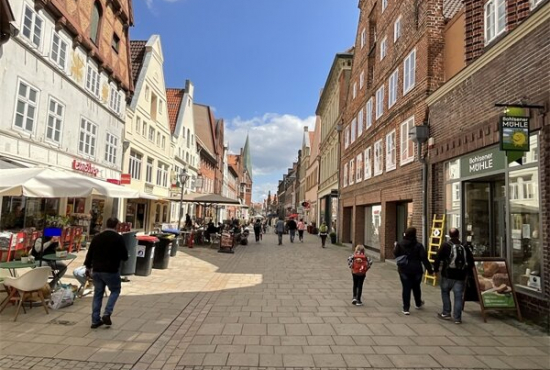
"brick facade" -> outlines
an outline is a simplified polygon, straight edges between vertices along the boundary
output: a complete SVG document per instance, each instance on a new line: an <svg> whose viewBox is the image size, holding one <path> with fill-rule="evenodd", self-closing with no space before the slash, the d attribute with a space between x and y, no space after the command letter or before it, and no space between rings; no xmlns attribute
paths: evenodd
<svg viewBox="0 0 550 370"><path fill-rule="evenodd" d="M429 151L430 175L430 206L432 213L440 214L445 212L444 163L451 159L497 144L499 140L498 121L503 108L496 108L494 103L518 103L524 100L526 104L550 106L550 58L550 4L540 5L531 18L525 19L525 5L529 10L528 1L509 1L507 6L511 32L505 33L491 48L473 47L471 19L478 17L477 8L471 5L477 1L466 1L466 54L471 64L456 76L452 86L430 102L430 132L435 144ZM539 161L540 211L542 230L542 295L532 294L519 290L518 294L523 314L548 318L549 313L550 289L550 232L548 226L550 222L550 129L548 117L538 110L531 110L530 132L539 132ZM526 23L519 25L520 18ZM481 9L483 21L483 5Z"/></svg>

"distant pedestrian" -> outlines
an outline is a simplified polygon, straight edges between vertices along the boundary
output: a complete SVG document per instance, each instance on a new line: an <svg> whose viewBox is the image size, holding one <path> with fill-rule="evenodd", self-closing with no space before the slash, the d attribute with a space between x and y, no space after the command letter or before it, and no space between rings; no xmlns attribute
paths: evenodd
<svg viewBox="0 0 550 370"><path fill-rule="evenodd" d="M285 224L282 218L283 217L280 217L275 226L275 230L278 236L278 245L282 245L282 240L285 227Z"/></svg>
<svg viewBox="0 0 550 370"><path fill-rule="evenodd" d="M297 228L297 224L295 220L291 217L287 222L287 227L289 232L290 242L293 243L294 241Z"/></svg>
<svg viewBox="0 0 550 370"><path fill-rule="evenodd" d="M253 229L255 234L256 242L259 242L261 237L262 227L262 225L260 219L257 219L255 223L254 224Z"/></svg>
<svg viewBox="0 0 550 370"><path fill-rule="evenodd" d="M116 217L111 217L107 221L105 230L94 237L87 253L84 263L87 276L92 276L94 287L94 293L92 305L92 321L91 328L94 329L103 325L112 326L111 316L120 293L121 289L121 279L119 271L121 261L128 261L128 252L123 237L115 231L119 221ZM106 285L110 292L103 316L100 315L102 306L102 302Z"/></svg>
<svg viewBox="0 0 550 370"><path fill-rule="evenodd" d="M306 230L306 225L303 221L303 219L300 219L297 226L298 230L299 238L300 242L303 242L304 231Z"/></svg>
<svg viewBox="0 0 550 370"><path fill-rule="evenodd" d="M423 272L422 264L431 275L433 272L432 266L428 260L426 251L423 245L418 242L416 235L416 228L410 227L405 231L403 240L395 244L393 252L396 258L402 256L406 256L407 263L397 267L402 285L402 311L404 315L410 315L410 306L411 290L412 290L415 302L415 308L420 309L424 304L421 295L421 283Z"/></svg>
<svg viewBox="0 0 550 370"><path fill-rule="evenodd" d="M322 244L322 248L325 248L325 245L328 233L328 227L324 221L319 228L319 233L321 240Z"/></svg>
<svg viewBox="0 0 550 370"><path fill-rule="evenodd" d="M461 318L463 306L463 294L465 287L465 282L469 273L474 266L474 261L472 252L468 246L463 246L459 238L459 231L456 227L449 230L450 240L442 245L438 252L434 262L434 269L436 273L440 271L440 264L442 263L440 284L443 307L442 312L438 313L438 317L445 320L451 320L451 303L450 292L453 291L454 295L454 302L453 317L455 324L462 324Z"/></svg>
<svg viewBox="0 0 550 370"><path fill-rule="evenodd" d="M363 245L357 245L355 249L354 254L348 257L348 265L351 270L352 274L353 282L353 295L352 304L358 306L362 306L362 290L366 274L368 270L372 264L372 260L365 255L365 249Z"/></svg>

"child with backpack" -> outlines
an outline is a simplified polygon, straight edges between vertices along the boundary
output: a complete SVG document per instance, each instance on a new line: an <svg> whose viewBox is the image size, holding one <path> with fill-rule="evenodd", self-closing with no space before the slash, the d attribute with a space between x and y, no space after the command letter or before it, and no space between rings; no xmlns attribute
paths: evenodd
<svg viewBox="0 0 550 370"><path fill-rule="evenodd" d="M352 304L358 306L362 306L363 304L361 300L363 284L366 276L366 273L372 264L372 260L365 255L365 249L363 245L357 245L354 254L348 257L348 265L351 270L352 274L353 282L353 295Z"/></svg>

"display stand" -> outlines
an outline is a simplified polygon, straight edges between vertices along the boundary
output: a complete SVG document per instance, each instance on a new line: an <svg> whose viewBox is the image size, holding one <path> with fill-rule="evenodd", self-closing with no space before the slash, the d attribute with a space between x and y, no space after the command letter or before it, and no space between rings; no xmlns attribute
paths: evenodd
<svg viewBox="0 0 550 370"><path fill-rule="evenodd" d="M220 246L218 250L219 253L234 253L233 249L234 247L234 238L232 234L228 233L222 233L220 240Z"/></svg>

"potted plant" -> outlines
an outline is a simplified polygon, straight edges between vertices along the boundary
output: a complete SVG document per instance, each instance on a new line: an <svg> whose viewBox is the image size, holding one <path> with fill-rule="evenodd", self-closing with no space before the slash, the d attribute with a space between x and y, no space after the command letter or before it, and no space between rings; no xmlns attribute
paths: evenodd
<svg viewBox="0 0 550 370"><path fill-rule="evenodd" d="M66 257L68 253L67 250L63 249L64 248L60 246L56 248L56 257L61 258Z"/></svg>
<svg viewBox="0 0 550 370"><path fill-rule="evenodd" d="M29 261L29 252L25 250L21 253L20 258L21 256L21 262L24 263L28 263Z"/></svg>
<svg viewBox="0 0 550 370"><path fill-rule="evenodd" d="M336 242L336 233L333 231L329 233L330 239L332 244L335 244Z"/></svg>

